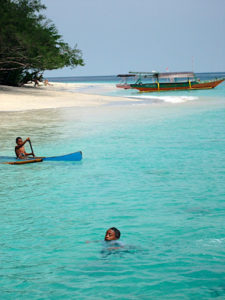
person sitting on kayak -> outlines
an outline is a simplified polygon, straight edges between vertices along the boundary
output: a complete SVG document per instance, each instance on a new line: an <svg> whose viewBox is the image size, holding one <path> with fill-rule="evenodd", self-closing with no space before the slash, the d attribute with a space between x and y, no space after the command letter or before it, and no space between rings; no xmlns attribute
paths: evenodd
<svg viewBox="0 0 225 300"><path fill-rule="evenodd" d="M17 145L15 147L15 151L17 158L22 159L26 158L30 155L32 155L34 158L34 154L32 153L26 153L24 146L27 141L30 141L30 138L27 138L24 142L21 137L17 137L16 139L16 143Z"/></svg>

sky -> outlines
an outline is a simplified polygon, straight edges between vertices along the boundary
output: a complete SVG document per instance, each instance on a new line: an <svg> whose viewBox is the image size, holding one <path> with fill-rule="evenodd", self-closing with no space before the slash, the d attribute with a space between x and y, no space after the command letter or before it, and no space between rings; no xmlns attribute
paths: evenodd
<svg viewBox="0 0 225 300"><path fill-rule="evenodd" d="M44 13L55 25L65 41L72 47L77 44L77 48L82 51L86 66L73 69L67 68L45 72L45 76L84 76L115 75L132 71L147 72L156 71L163 72L167 70L171 72L182 71L207 72L225 72L225 0L143 0L41 0L47 8Z"/></svg>

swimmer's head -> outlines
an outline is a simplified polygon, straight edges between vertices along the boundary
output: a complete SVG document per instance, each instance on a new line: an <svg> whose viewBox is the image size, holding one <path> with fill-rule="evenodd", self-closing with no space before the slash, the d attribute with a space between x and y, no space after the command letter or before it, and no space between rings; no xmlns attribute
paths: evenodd
<svg viewBox="0 0 225 300"><path fill-rule="evenodd" d="M120 232L117 228L113 227L109 229L108 229L105 235L105 241L107 241L118 240L120 237Z"/></svg>
<svg viewBox="0 0 225 300"><path fill-rule="evenodd" d="M21 137L17 137L16 140L16 144L19 145L23 143L21 142L23 142Z"/></svg>

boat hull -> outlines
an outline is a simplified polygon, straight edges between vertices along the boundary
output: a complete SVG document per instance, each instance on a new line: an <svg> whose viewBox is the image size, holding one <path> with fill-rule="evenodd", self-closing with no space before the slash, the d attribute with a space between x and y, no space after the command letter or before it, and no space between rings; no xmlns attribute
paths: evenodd
<svg viewBox="0 0 225 300"><path fill-rule="evenodd" d="M43 157L43 160L46 161L80 161L82 158L82 153L83 152L79 151L77 152L76 152L64 155L51 157Z"/></svg>
<svg viewBox="0 0 225 300"><path fill-rule="evenodd" d="M41 162L44 160L41 158L35 158L37 159L33 159L19 160L19 159L15 161L4 162L4 164L17 165L32 163L36 163Z"/></svg>
<svg viewBox="0 0 225 300"><path fill-rule="evenodd" d="M118 88L127 89L131 89L131 88L130 84L117 84L116 87Z"/></svg>
<svg viewBox="0 0 225 300"><path fill-rule="evenodd" d="M17 165L33 163L37 163L45 161L80 161L82 158L82 152L80 151L73 153L59 156L49 157L39 157L22 159L18 159L14 157L2 156L0 156L0 162L4 164Z"/></svg>
<svg viewBox="0 0 225 300"><path fill-rule="evenodd" d="M131 88L133 89L137 89L141 92L154 92L165 91L184 90L191 90L206 89L210 89L214 88L225 80L224 78L220 78L222 79L201 82L201 81L186 82L174 83L160 83L140 84L130 84Z"/></svg>

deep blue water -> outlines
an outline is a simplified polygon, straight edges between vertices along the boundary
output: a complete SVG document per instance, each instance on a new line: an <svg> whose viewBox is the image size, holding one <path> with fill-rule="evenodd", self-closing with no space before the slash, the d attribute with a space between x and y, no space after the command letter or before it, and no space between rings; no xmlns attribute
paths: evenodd
<svg viewBox="0 0 225 300"><path fill-rule="evenodd" d="M56 155L82 150L84 155L82 162L74 163L48 162L23 166L0 165L0 217L1 239L0 256L1 260L0 277L0 285L1 299L202 299L225 299L225 236L224 225L225 203L225 97L217 96L215 91L208 91L208 96L178 104L166 103L157 104L149 102L133 105L111 105L93 108L74 108L4 113L0 113L0 138L1 144L0 155L12 155L15 136L31 137L36 155ZM124 248L113 250L106 250L102 244L105 232L111 226L119 227Z"/></svg>

